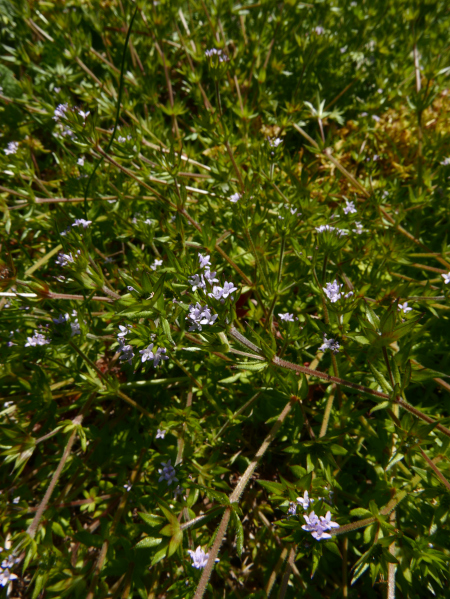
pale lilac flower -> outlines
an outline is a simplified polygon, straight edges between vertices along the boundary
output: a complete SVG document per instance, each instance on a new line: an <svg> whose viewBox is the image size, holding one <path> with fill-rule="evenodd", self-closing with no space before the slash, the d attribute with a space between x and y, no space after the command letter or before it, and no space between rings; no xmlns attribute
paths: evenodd
<svg viewBox="0 0 450 599"><path fill-rule="evenodd" d="M314 30L317 35L322 35L324 32L324 28L320 26L317 26Z"/></svg>
<svg viewBox="0 0 450 599"><path fill-rule="evenodd" d="M440 163L440 165L446 166L450 165L450 157L445 157Z"/></svg>
<svg viewBox="0 0 450 599"><path fill-rule="evenodd" d="M348 47L346 46L340 48L340 53L343 54L347 52Z"/></svg>
<svg viewBox="0 0 450 599"><path fill-rule="evenodd" d="M228 55L224 53L222 49L213 48L205 51L205 57L206 55L209 59L210 58L217 55L219 62L225 62L229 61L229 59Z"/></svg>
<svg viewBox="0 0 450 599"><path fill-rule="evenodd" d="M126 483L128 484L124 484L123 486L126 490L128 492L131 490L132 486L130 483Z"/></svg>
<svg viewBox="0 0 450 599"><path fill-rule="evenodd" d="M80 166L84 166L85 160L85 158L83 156L79 158L78 157L77 164Z"/></svg>
<svg viewBox="0 0 450 599"><path fill-rule="evenodd" d="M353 291L351 291L349 292L343 296L345 297L343 298L347 299L353 296L354 295Z"/></svg>
<svg viewBox="0 0 450 599"><path fill-rule="evenodd" d="M72 321L70 324L71 328L71 337L81 334L81 331L80 326L78 320L78 318L76 318L73 323Z"/></svg>
<svg viewBox="0 0 450 599"><path fill-rule="evenodd" d="M233 283L229 282L225 282L224 285L222 293L222 298L225 299L235 291L239 288L236 288Z"/></svg>
<svg viewBox="0 0 450 599"><path fill-rule="evenodd" d="M188 282L192 287L192 291L194 292L198 289L203 289L207 286L206 285L203 274L196 274L188 278Z"/></svg>
<svg viewBox="0 0 450 599"><path fill-rule="evenodd" d="M187 550L193 562L192 566L197 569L203 569L206 565L209 557L209 553L205 553L199 545L195 551Z"/></svg>
<svg viewBox="0 0 450 599"><path fill-rule="evenodd" d="M161 347L159 347L156 351L153 360L154 361L153 366L156 368L162 360L165 361L169 359L165 354L166 354L166 349Z"/></svg>
<svg viewBox="0 0 450 599"><path fill-rule="evenodd" d="M375 115L372 115L372 119L376 122L379 122L381 120L379 116Z"/></svg>
<svg viewBox="0 0 450 599"><path fill-rule="evenodd" d="M407 313L410 311L412 311L412 307L408 307L408 302L404 302L403 304L399 303L398 306L398 310L401 311L406 314Z"/></svg>
<svg viewBox="0 0 450 599"><path fill-rule="evenodd" d="M277 138L273 139L269 137L268 136L267 140L271 148L277 148L281 143L282 145L283 141L281 138Z"/></svg>
<svg viewBox="0 0 450 599"><path fill-rule="evenodd" d="M209 270L205 270L204 277L205 280L211 285L212 285L216 282L218 282L218 280L216 277L215 279L216 271L212 272Z"/></svg>
<svg viewBox="0 0 450 599"><path fill-rule="evenodd" d="M130 141L132 139L130 134L125 137L123 136L119 136L117 140L120 143L125 143L126 141Z"/></svg>
<svg viewBox="0 0 450 599"><path fill-rule="evenodd" d="M237 193L232 194L229 198L229 200L233 203L237 203L240 198L241 198L241 194Z"/></svg>
<svg viewBox="0 0 450 599"><path fill-rule="evenodd" d="M219 300L222 298L223 292L223 288L219 286L213 286L213 288L212 292L208 293L208 296L217 300Z"/></svg>
<svg viewBox="0 0 450 599"><path fill-rule="evenodd" d="M185 318L191 321L189 331L202 330L202 325L212 325L218 317L218 315L212 315L209 306L202 306L197 302L195 305L191 304L189 308L189 315Z"/></svg>
<svg viewBox="0 0 450 599"><path fill-rule="evenodd" d="M76 219L72 225L72 227L75 227L82 226L85 230L91 223L92 225L92 221L81 218L82 219Z"/></svg>
<svg viewBox="0 0 450 599"><path fill-rule="evenodd" d="M141 355L141 362L143 363L147 361L148 360L153 360L155 356L152 350L154 345L152 342L148 347L141 350L139 352Z"/></svg>
<svg viewBox="0 0 450 599"><path fill-rule="evenodd" d="M134 292L137 290L132 286L127 286L127 290L131 292L135 291Z"/></svg>
<svg viewBox="0 0 450 599"><path fill-rule="evenodd" d="M287 513L289 516L293 516L296 515L297 508L297 504L294 502L290 502L289 504L289 508Z"/></svg>
<svg viewBox="0 0 450 599"><path fill-rule="evenodd" d="M444 284L446 284L450 283L450 271L447 273L441 274L444 280Z"/></svg>
<svg viewBox="0 0 450 599"><path fill-rule="evenodd" d="M7 155L14 154L17 152L19 146L19 142L9 142L7 148L4 149L4 153Z"/></svg>
<svg viewBox="0 0 450 599"><path fill-rule="evenodd" d="M350 201L346 200L346 205L343 210L345 214L354 213L358 212L357 211L355 207L355 205L353 201Z"/></svg>
<svg viewBox="0 0 450 599"><path fill-rule="evenodd" d="M327 224L315 228L318 233L322 233L326 231L335 231L337 235L341 236L347 234L345 230L339 229L336 228Z"/></svg>
<svg viewBox="0 0 450 599"><path fill-rule="evenodd" d="M68 109L68 104L59 104L55 110L54 113L53 120L58 121L66 116L66 113Z"/></svg>
<svg viewBox="0 0 450 599"><path fill-rule="evenodd" d="M18 496L14 498L12 502L15 504L18 504L20 501L20 496Z"/></svg>
<svg viewBox="0 0 450 599"><path fill-rule="evenodd" d="M156 367L158 366L161 360L166 360L170 359L165 355L167 349L159 347L155 352L152 351L155 344L151 343L148 347L138 352L141 354L141 362L143 363L147 361L153 360L153 366Z"/></svg>
<svg viewBox="0 0 450 599"><path fill-rule="evenodd" d="M131 345L127 345L123 343L122 339L119 339L119 346L118 351L122 354L119 359L121 360L119 361L125 361L131 364L132 360L134 356L133 348Z"/></svg>
<svg viewBox="0 0 450 599"><path fill-rule="evenodd" d="M60 266L64 267L68 264L70 263L74 263L76 258L80 255L81 251L79 249L75 255L73 257L72 253L66 254L62 252L59 252L57 260L55 260L55 263Z"/></svg>
<svg viewBox="0 0 450 599"><path fill-rule="evenodd" d="M161 260L155 259L152 265L150 265L150 268L155 271L157 268L157 267L162 265L163 264L163 260Z"/></svg>
<svg viewBox="0 0 450 599"><path fill-rule="evenodd" d="M318 517L313 510L309 515L310 516L305 515L303 516L306 522L306 524L302 526L302 529L312 533L312 536L317 540L328 539L332 536L326 532L332 528L339 528L339 525L336 523L331 521L331 513L332 512L328 511L325 517Z"/></svg>
<svg viewBox="0 0 450 599"><path fill-rule="evenodd" d="M24 347L33 346L42 346L50 343L50 340L46 339L43 334L42 334L35 330L34 332L34 336L32 337L27 337L27 342Z"/></svg>
<svg viewBox="0 0 450 599"><path fill-rule="evenodd" d="M6 569L1 572L0 573L0 586L4 587L9 584L14 580L18 578L17 575L14 574L9 571L9 569Z"/></svg>
<svg viewBox="0 0 450 599"><path fill-rule="evenodd" d="M180 494L181 496L182 494L184 489L180 486L182 485L177 485L177 486L174 490L174 500L176 500Z"/></svg>
<svg viewBox="0 0 450 599"><path fill-rule="evenodd" d="M158 473L162 475L159 477L158 482L165 480L167 481L167 485L170 486L173 481L179 482L176 476L176 472L174 468L171 464L170 458L166 463L162 462L161 464L163 467L162 469L158 469Z"/></svg>
<svg viewBox="0 0 450 599"><path fill-rule="evenodd" d="M121 342L132 328L131 325L127 325L123 326L124 325L119 325L119 332L117 335L119 342Z"/></svg>
<svg viewBox="0 0 450 599"><path fill-rule="evenodd" d="M293 314L285 313L279 313L278 315L281 320L283 321L290 322L294 322L294 316Z"/></svg>
<svg viewBox="0 0 450 599"><path fill-rule="evenodd" d="M200 268L203 268L210 267L210 256L207 255L203 256L202 254L198 253Z"/></svg>
<svg viewBox="0 0 450 599"><path fill-rule="evenodd" d="M314 501L313 499L309 498L308 491L305 490L303 498L298 496L296 500L298 504L302 505L303 509L306 510L309 508L310 503L313 503Z"/></svg>
<svg viewBox="0 0 450 599"><path fill-rule="evenodd" d="M363 224L362 226L361 222L355 222L356 229L353 229L353 232L357 234L362 234L363 232Z"/></svg>
<svg viewBox="0 0 450 599"><path fill-rule="evenodd" d="M340 346L339 342L332 338L328 339L326 334L324 334L323 340L323 344L320 346L319 351L325 351L328 349L334 353L338 353Z"/></svg>
<svg viewBox="0 0 450 599"><path fill-rule="evenodd" d="M164 439L165 435L166 435L166 431L165 430L157 429L157 433L155 439L162 438L160 439Z"/></svg>
<svg viewBox="0 0 450 599"><path fill-rule="evenodd" d="M66 313L65 315L61 314L60 315L58 318L54 318L52 319L55 324L62 324L66 323L69 319L69 314Z"/></svg>
<svg viewBox="0 0 450 599"><path fill-rule="evenodd" d="M342 288L342 284L338 284L336 280L335 279L333 283L327 283L325 288L323 288L324 291L329 300L333 303L337 302L342 297L342 293L340 291L341 286Z"/></svg>
<svg viewBox="0 0 450 599"><path fill-rule="evenodd" d="M90 111L85 112L82 110L78 108L77 109L78 114L82 117L83 121L86 121L86 118L89 116L90 112Z"/></svg>

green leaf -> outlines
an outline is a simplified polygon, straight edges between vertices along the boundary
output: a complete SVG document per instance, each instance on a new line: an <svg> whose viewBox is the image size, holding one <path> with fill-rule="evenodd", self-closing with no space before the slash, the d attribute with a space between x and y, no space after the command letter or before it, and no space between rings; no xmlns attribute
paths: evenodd
<svg viewBox="0 0 450 599"><path fill-rule="evenodd" d="M257 479L257 483L268 491L275 494L279 495L283 494L286 490L286 486L282 484L274 481L258 480Z"/></svg>
<svg viewBox="0 0 450 599"><path fill-rule="evenodd" d="M139 512L139 515L143 521L152 527L158 526L162 524L165 520L161 517L156 515Z"/></svg>
<svg viewBox="0 0 450 599"><path fill-rule="evenodd" d="M159 545L162 542L163 538L146 537L145 538L138 542L135 546L136 549L149 548Z"/></svg>

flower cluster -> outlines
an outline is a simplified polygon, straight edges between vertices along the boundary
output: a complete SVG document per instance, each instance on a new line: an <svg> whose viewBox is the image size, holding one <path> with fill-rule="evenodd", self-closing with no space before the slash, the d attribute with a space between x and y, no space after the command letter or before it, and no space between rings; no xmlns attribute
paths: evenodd
<svg viewBox="0 0 450 599"><path fill-rule="evenodd" d="M19 146L19 142L9 142L7 148L4 149L4 153L7 155L14 154L17 152Z"/></svg>
<svg viewBox="0 0 450 599"><path fill-rule="evenodd" d="M279 313L278 315L280 319L280 320L288 322L294 322L295 319L293 314L285 313Z"/></svg>
<svg viewBox="0 0 450 599"><path fill-rule="evenodd" d="M161 260L155 259L153 263L150 266L151 269L155 271L157 268L163 264L163 261Z"/></svg>
<svg viewBox="0 0 450 599"><path fill-rule="evenodd" d="M344 295L340 290L343 284L338 284L336 280L334 280L333 283L327 283L323 289L325 294L332 303L335 303L343 297L346 299L350 298L354 293L351 291Z"/></svg>
<svg viewBox="0 0 450 599"><path fill-rule="evenodd" d="M331 538L331 535L325 532L334 528L339 528L339 524L335 522L331 521L331 513L329 510L324 518L323 516L318 517L313 510L309 515L305 515L303 516L306 522L302 527L305 531L310 532L315 539L319 541L320 540L327 539Z"/></svg>
<svg viewBox="0 0 450 599"><path fill-rule="evenodd" d="M64 267L68 265L66 264L73 263L74 263L76 258L80 255L81 251L79 249L75 255L75 256L71 254L73 253L66 254L62 252L59 252L57 260L55 260L55 263L59 266Z"/></svg>
<svg viewBox="0 0 450 599"><path fill-rule="evenodd" d="M203 552L205 551L199 545L196 550L187 550L193 562L192 566L197 569L203 569L206 565L210 554Z"/></svg>
<svg viewBox="0 0 450 599"><path fill-rule="evenodd" d="M10 584L14 580L19 577L10 571L14 566L16 564L20 562L20 558L16 558L12 554L2 561L0 569L0 586L4 587ZM0 552L2 552L4 548L0 547ZM8 593L9 596L9 590Z"/></svg>
<svg viewBox="0 0 450 599"><path fill-rule="evenodd" d="M208 294L209 297L213 298L222 302L235 291L237 290L233 283L229 282L225 282L223 287L217 286L213 286L213 291Z"/></svg>
<svg viewBox="0 0 450 599"><path fill-rule="evenodd" d="M189 331L202 331L202 325L212 325L218 317L218 314L212 315L209 306L201 306L201 304L197 302L194 306L192 303L189 307L189 313L186 319L191 321L190 324Z"/></svg>
<svg viewBox="0 0 450 599"><path fill-rule="evenodd" d="M336 228L327 224L325 225L319 225L321 226L315 228L318 233L322 233L326 231L335 231L337 235L342 236L347 234L348 233L344 230Z"/></svg>
<svg viewBox="0 0 450 599"><path fill-rule="evenodd" d="M350 213L357 213L354 202L353 201L345 200L346 201L346 205L343 209L343 210L346 215Z"/></svg>
<svg viewBox="0 0 450 599"><path fill-rule="evenodd" d="M340 346L339 342L332 338L328 339L326 334L324 334L323 340L323 344L320 346L319 351L325 351L328 349L334 353L338 353L339 351Z"/></svg>
<svg viewBox="0 0 450 599"><path fill-rule="evenodd" d="M148 347L138 352L141 354L141 359L142 363L148 360L153 360L153 366L156 368L162 360L164 361L170 359L166 355L166 349L159 346L155 352L152 351L154 345L152 342Z"/></svg>
<svg viewBox="0 0 450 599"><path fill-rule="evenodd" d="M204 268L206 269L204 273L198 274L188 277L189 284L192 286L192 291L194 292L198 289L206 289L206 282L213 287L211 292L207 294L210 297L222 302L231 295L233 292L237 290L233 283L229 282L225 282L223 287L213 284L219 282L216 276L216 271L210 272L210 256L204 256L199 253L200 268Z"/></svg>
<svg viewBox="0 0 450 599"><path fill-rule="evenodd" d="M158 473L161 475L157 482L160 482L164 480L167 481L167 485L170 486L173 481L178 482L175 469L171 464L170 458L166 463L162 462L161 464L163 467L162 469L158 469Z"/></svg>
<svg viewBox="0 0 450 599"><path fill-rule="evenodd" d="M76 219L72 225L72 227L77 227L82 226L84 230L85 229L91 224L92 224L92 221L83 219L82 218L80 219Z"/></svg>
<svg viewBox="0 0 450 599"><path fill-rule="evenodd" d="M39 346L43 346L50 343L50 340L49 340L42 334L35 330L34 333L33 337L27 337L27 343L25 343L25 347L32 346L34 347Z"/></svg>
<svg viewBox="0 0 450 599"><path fill-rule="evenodd" d="M218 57L219 62L226 62L230 61L228 55L224 53L222 49L213 48L205 51L205 55L209 58L216 56Z"/></svg>
<svg viewBox="0 0 450 599"><path fill-rule="evenodd" d="M53 120L57 121L57 122L66 117L66 113L68 109L68 104L66 103L64 104L59 104L55 110L54 113Z"/></svg>
<svg viewBox="0 0 450 599"><path fill-rule="evenodd" d="M117 339L119 343L119 347L117 351L122 354L120 356L120 361L125 361L131 364L132 359L134 356L133 347L130 345L125 343L126 339L126 336L131 328L131 325L122 326L124 325L119 325L120 332L117 335Z"/></svg>
<svg viewBox="0 0 450 599"><path fill-rule="evenodd" d="M308 494L308 491L305 490L304 495L303 497L297 497L296 502L291 502L288 512L289 515L295 515L297 510L298 505L301 505L304 510L308 510L310 503L314 503L314 499L310 498Z"/></svg>

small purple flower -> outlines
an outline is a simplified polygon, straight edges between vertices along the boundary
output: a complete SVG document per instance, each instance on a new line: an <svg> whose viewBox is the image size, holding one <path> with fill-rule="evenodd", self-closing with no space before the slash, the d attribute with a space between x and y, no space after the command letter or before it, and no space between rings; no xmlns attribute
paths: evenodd
<svg viewBox="0 0 450 599"><path fill-rule="evenodd" d="M158 473L162 475L159 477L158 482L165 480L167 481L167 485L170 486L173 481L179 482L176 476L176 472L174 468L171 464L170 458L166 463L162 462L161 464L163 467L162 469L158 469Z"/></svg>
<svg viewBox="0 0 450 599"><path fill-rule="evenodd" d="M166 431L161 429L157 429L157 433L155 439L160 439L158 438L164 439L165 435L166 435Z"/></svg>
<svg viewBox="0 0 450 599"><path fill-rule="evenodd" d="M203 569L206 565L209 557L209 553L205 553L199 545L195 551L187 550L193 562L192 566L197 569Z"/></svg>
<svg viewBox="0 0 450 599"><path fill-rule="evenodd" d="M27 337L27 343L25 343L25 347L31 346L35 347L37 346L41 346L51 343L49 342L51 341L44 337L44 335L35 330L34 332L34 336L32 337Z"/></svg>
<svg viewBox="0 0 450 599"><path fill-rule="evenodd" d="M240 194L236 192L229 197L229 201L231 201L233 203L237 203L241 197L241 195Z"/></svg>
<svg viewBox="0 0 450 599"><path fill-rule="evenodd" d="M296 500L298 504L302 505L303 509L306 510L309 508L310 503L314 503L314 500L309 497L308 492L309 491L305 490L303 498L299 496Z"/></svg>
<svg viewBox="0 0 450 599"><path fill-rule="evenodd" d="M216 282L218 282L218 280L216 277L215 279L216 271L212 272L209 270L205 270L204 277L205 280L211 285L212 285Z"/></svg>
<svg viewBox="0 0 450 599"><path fill-rule="evenodd" d="M313 510L309 515L310 516L305 515L303 516L306 522L307 523L301 527L307 532L311 532L312 536L317 540L328 539L332 536L326 532L332 528L339 528L339 524L331 521L331 513L332 512L328 511L325 517L318 517Z"/></svg>
<svg viewBox="0 0 450 599"><path fill-rule="evenodd" d="M187 278L189 283L192 287L192 291L194 292L198 289L203 289L207 286L206 285L203 274L196 274Z"/></svg>
<svg viewBox="0 0 450 599"><path fill-rule="evenodd" d="M323 288L324 291L329 300L333 303L337 302L342 297L342 293L340 291L341 286L342 288L342 284L338 284L336 280L334 280L333 283L327 283L325 288Z"/></svg>
<svg viewBox="0 0 450 599"><path fill-rule="evenodd" d="M222 294L222 298L225 299L235 291L239 288L236 288L233 283L229 282L225 282L224 285Z"/></svg>
<svg viewBox="0 0 450 599"><path fill-rule="evenodd" d="M412 310L412 308L410 307L408 307L408 302L404 302L403 304L399 303L398 306L398 310L403 312L405 314Z"/></svg>
<svg viewBox="0 0 450 599"><path fill-rule="evenodd" d="M450 283L450 271L447 273L441 274L441 275L444 280L444 284L446 284Z"/></svg>
<svg viewBox="0 0 450 599"><path fill-rule="evenodd" d="M328 349L334 353L338 353L339 351L340 346L339 342L332 338L328 339L326 334L324 334L323 340L323 344L320 346L319 351L325 351Z"/></svg>
<svg viewBox="0 0 450 599"><path fill-rule="evenodd" d="M357 211L355 207L355 205L353 201L350 201L346 200L346 205L343 210L345 214L354 213L358 212Z"/></svg>
<svg viewBox="0 0 450 599"><path fill-rule="evenodd" d="M68 104L59 104L55 110L54 113L53 120L58 121L66 116L66 113L68 109Z"/></svg>
<svg viewBox="0 0 450 599"><path fill-rule="evenodd" d="M280 320L288 322L294 322L294 316L293 314L285 313L279 313L278 315L280 319Z"/></svg>
<svg viewBox="0 0 450 599"><path fill-rule="evenodd" d="M9 142L7 146L8 147L4 149L4 153L7 155L14 154L16 153L19 147L19 142Z"/></svg>
<svg viewBox="0 0 450 599"><path fill-rule="evenodd" d="M203 256L202 254L198 253L200 268L203 268L210 267L210 260L211 260L210 256L207 255Z"/></svg>
<svg viewBox="0 0 450 599"><path fill-rule="evenodd" d="M76 227L81 226L85 229L91 224L92 224L92 221L83 219L76 219L73 224L72 227Z"/></svg>

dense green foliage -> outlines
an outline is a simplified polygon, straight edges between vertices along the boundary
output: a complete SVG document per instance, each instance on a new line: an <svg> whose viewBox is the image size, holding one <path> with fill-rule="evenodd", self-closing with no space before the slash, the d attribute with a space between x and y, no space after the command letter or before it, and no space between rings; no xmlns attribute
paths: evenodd
<svg viewBox="0 0 450 599"><path fill-rule="evenodd" d="M0 231L0 489L1 593L33 598L69 598L300 597L449 597L450 429L450 248L448 244L450 175L449 13L446 1L311 2L264 0L246 5L227 0L167 0L133 3L128 0L0 0L0 206L3 222Z"/></svg>

